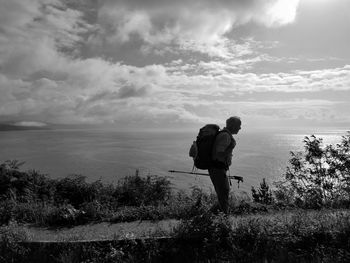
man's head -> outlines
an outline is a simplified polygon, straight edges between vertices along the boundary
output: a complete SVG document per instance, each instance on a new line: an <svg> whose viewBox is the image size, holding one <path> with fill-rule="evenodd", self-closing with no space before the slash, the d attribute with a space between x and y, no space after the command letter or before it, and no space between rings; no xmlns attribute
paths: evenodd
<svg viewBox="0 0 350 263"><path fill-rule="evenodd" d="M226 128L233 134L237 134L241 128L241 121L239 117L235 116L231 117L226 120Z"/></svg>

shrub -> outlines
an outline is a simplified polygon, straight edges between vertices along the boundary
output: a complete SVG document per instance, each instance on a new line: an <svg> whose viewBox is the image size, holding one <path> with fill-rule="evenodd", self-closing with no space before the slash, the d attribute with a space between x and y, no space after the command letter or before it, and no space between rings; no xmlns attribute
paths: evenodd
<svg viewBox="0 0 350 263"><path fill-rule="evenodd" d="M8 199L10 200L1 201L0 204L0 225L8 224L14 217L15 216L15 212L16 202L12 199Z"/></svg>
<svg viewBox="0 0 350 263"><path fill-rule="evenodd" d="M17 161L6 161L0 165L0 196L3 201L10 198L15 199L23 197L29 196L29 188L30 184L27 178L27 174L23 172L19 171L19 167L23 164Z"/></svg>
<svg viewBox="0 0 350 263"><path fill-rule="evenodd" d="M73 206L68 204L69 205L63 205L59 207L54 207L48 215L47 215L45 223L51 226L71 226L76 225L80 223L84 223L86 222L82 222L83 214L80 210L75 209Z"/></svg>
<svg viewBox="0 0 350 263"><path fill-rule="evenodd" d="M100 220L107 217L111 216L112 212L108 208L103 206L101 203L96 200L92 201L94 202L88 202L81 205L79 209L81 214L81 219L82 217L83 221L91 221Z"/></svg>
<svg viewBox="0 0 350 263"><path fill-rule="evenodd" d="M168 179L155 176L141 177L136 172L135 176L129 176L119 181L117 187L110 184L105 185L100 181L90 183L86 182L86 177L79 175L74 175L61 179L50 179L43 175L33 170L25 172L19 170L22 163L15 161L7 161L0 165L0 224L6 224L13 219L23 223L32 223L52 225L73 225L97 220L101 220L111 216L119 207L130 206L137 206L133 211L138 211L136 216L132 213L123 217L136 220L139 218L164 218L168 215L167 208L164 208L172 195L170 185L170 181ZM153 217L148 210L155 212ZM145 211L144 207L150 208Z"/></svg>
<svg viewBox="0 0 350 263"><path fill-rule="evenodd" d="M129 176L118 182L118 185L114 193L114 197L118 200L119 205L124 206L156 205L167 201L171 195L171 191L170 182L167 178L154 176L148 176L145 178L139 176L138 172L133 176Z"/></svg>
<svg viewBox="0 0 350 263"><path fill-rule="evenodd" d="M232 222L221 213L217 216L207 213L182 222L174 231L174 236L177 240L175 254L181 251L182 259L191 262L297 262L333 262L347 262L350 258L350 234L349 213L342 211L313 211L297 210L289 214L281 213L271 217L253 216L237 218Z"/></svg>
<svg viewBox="0 0 350 263"><path fill-rule="evenodd" d="M40 223L44 222L45 218L45 212L44 205L41 203L37 203L33 202L29 203L21 203L17 202L14 207L13 214L13 219L20 223Z"/></svg>
<svg viewBox="0 0 350 263"><path fill-rule="evenodd" d="M20 202L29 202L37 200L43 200L45 201L52 200L54 191L53 181L48 178L44 175L38 173L37 171L33 170L26 172L18 170L23 163L16 161L6 161L2 164L0 164L0 200L13 199Z"/></svg>
<svg viewBox="0 0 350 263"><path fill-rule="evenodd" d="M215 203L217 197L213 194L208 194L198 187L194 187L190 195L182 191L177 192L177 193L170 196L166 203L161 203L157 205L152 205L130 206L120 207L114 214L110 220L115 223L117 222L141 220L159 220L172 218L175 219L189 219L195 216L200 215L204 213L209 211L211 206Z"/></svg>
<svg viewBox="0 0 350 263"><path fill-rule="evenodd" d="M86 177L81 175L71 175L68 177L64 178L57 181L55 187L55 202L60 204L67 203L72 205L77 208L82 204L86 202L90 202L94 200L98 196L99 190L97 185L91 185L86 182Z"/></svg>
<svg viewBox="0 0 350 263"><path fill-rule="evenodd" d="M182 221L180 225L174 229L174 237L179 240L181 245L181 240L193 240L184 247L178 247L182 254L186 255L186 260L191 261L201 262L205 259L208 263L212 260L215 262L229 258L233 251L233 236L232 226L227 216L221 213L218 215L214 215L210 213L205 213L195 216L189 220Z"/></svg>
<svg viewBox="0 0 350 263"><path fill-rule="evenodd" d="M260 184L260 186L258 190L254 190L256 189L252 186L251 191L254 202L265 204L271 204L273 201L273 197L272 192L269 188L268 183L267 185L266 181L264 177L263 180Z"/></svg>
<svg viewBox="0 0 350 263"><path fill-rule="evenodd" d="M11 221L8 225L0 228L0 262L20 262L25 256L28 251L25 247L18 243L21 241L25 241L29 239L28 233L18 226L17 222Z"/></svg>
<svg viewBox="0 0 350 263"><path fill-rule="evenodd" d="M341 143L334 145L328 145L324 147L322 144L322 139L317 138L313 135L304 139L305 147L305 152L291 152L290 166L287 167L285 179L276 183L277 188L276 197L277 201L287 201L306 208L320 208L324 206L329 206L333 207L346 206L350 206L350 181L349 177L350 171L350 132L347 135L342 137Z"/></svg>

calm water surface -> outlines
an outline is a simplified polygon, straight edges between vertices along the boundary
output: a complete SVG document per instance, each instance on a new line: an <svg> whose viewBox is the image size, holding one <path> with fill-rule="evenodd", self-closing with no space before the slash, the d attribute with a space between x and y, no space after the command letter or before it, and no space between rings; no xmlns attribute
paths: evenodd
<svg viewBox="0 0 350 263"><path fill-rule="evenodd" d="M130 133L107 130L44 130L40 131L16 131L0 132L0 162L10 159L25 161L24 169L35 169L47 174L54 178L64 177L70 174L81 174L86 176L89 181L100 179L105 182L116 182L124 176L134 174L137 168L143 175L155 174L169 177L175 188L188 189L196 185L208 190L211 186L209 177L181 174L168 174L168 170L173 169L191 171L193 165L192 160L187 154L191 143L194 139L197 131L189 132L134 132ZM237 143L234 153L231 175L239 175L244 177L244 183L239 189L249 192L252 185L256 187L264 176L271 182L283 176L289 157L289 152L303 149L302 140L307 133L270 133L266 132L248 133L243 132L235 136ZM316 134L324 139L325 144L338 142L345 131L328 131ZM237 190L235 183L233 187Z"/></svg>

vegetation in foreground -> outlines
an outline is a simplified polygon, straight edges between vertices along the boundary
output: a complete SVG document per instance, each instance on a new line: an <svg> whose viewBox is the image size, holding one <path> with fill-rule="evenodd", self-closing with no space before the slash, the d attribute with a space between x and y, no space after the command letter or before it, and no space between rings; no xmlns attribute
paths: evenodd
<svg viewBox="0 0 350 263"><path fill-rule="evenodd" d="M350 132L338 145L322 146L322 140L313 136L305 138L305 152L291 153L290 165L287 169L284 180L275 183L275 189L271 190L264 179L257 190L252 186L252 197L254 202L239 199L232 196L230 200L231 213L243 216L233 224L228 217L208 212L216 199L214 195L205 193L196 188L190 195L181 192L173 193L168 179L151 176L141 178L138 174L125 178L116 185L104 185L99 181L88 184L82 176L74 176L58 180L50 179L34 171L25 172L19 171L19 162L6 162L0 166L0 221L3 226L0 231L2 259L17 257L21 258L34 252L17 242L26 238L12 222L25 223L32 223L49 226L66 226L104 220L117 222L140 219L154 219L177 218L183 221L172 234L172 239L168 243L155 241L150 243L131 241L122 247L118 242L105 246L91 245L89 252L83 247L75 250L59 249L50 253L63 260L57 262L117 262L122 260L128 262L169 261L204 262L217 262L231 260L242 262L261 262L266 259L272 262L348 262L350 258L350 217L348 209L350 205ZM289 219L271 213L271 218L258 216L262 213L289 210Z"/></svg>
<svg viewBox="0 0 350 263"><path fill-rule="evenodd" d="M30 243L23 242L30 237L14 223L0 229L0 262L119 262L350 262L350 212L345 210L321 210L317 211L299 210L294 210L284 214L280 214L269 217L258 215L251 215L243 216L233 222L224 214L214 215L207 212L183 221L172 233L168 239L140 239L112 240L108 242L78 243Z"/></svg>
<svg viewBox="0 0 350 263"><path fill-rule="evenodd" d="M26 223L49 227L68 227L81 224L94 223L106 221L114 223L141 220L188 219L209 210L216 203L216 195L206 193L199 188L193 188L190 194L183 191L174 192L168 179L155 176L141 177L138 173L124 178L115 185L106 185L99 181L90 183L86 182L85 177L80 175L74 175L61 179L52 179L33 170L24 172L20 170L21 163L14 161L8 161L0 165L0 225L5 225L12 221L19 223ZM233 195L229 198L232 213L239 214L260 210L265 211L266 207L255 205L251 205L246 201Z"/></svg>

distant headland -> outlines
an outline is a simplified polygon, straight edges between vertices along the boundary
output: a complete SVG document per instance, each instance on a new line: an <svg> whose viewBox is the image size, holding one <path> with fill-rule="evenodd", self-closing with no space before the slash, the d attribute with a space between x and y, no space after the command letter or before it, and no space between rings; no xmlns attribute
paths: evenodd
<svg viewBox="0 0 350 263"><path fill-rule="evenodd" d="M45 125L40 126L38 125L22 125L14 124L4 123L0 123L0 131L13 131L30 130L46 130L50 129L50 127Z"/></svg>

